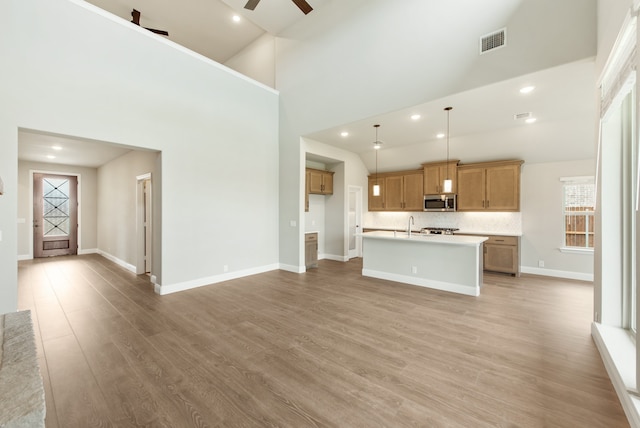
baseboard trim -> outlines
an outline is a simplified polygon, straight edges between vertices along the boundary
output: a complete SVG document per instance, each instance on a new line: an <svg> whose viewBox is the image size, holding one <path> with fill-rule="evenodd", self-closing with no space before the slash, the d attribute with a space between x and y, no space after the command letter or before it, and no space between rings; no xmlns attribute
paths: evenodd
<svg viewBox="0 0 640 428"><path fill-rule="evenodd" d="M445 291L472 296L479 296L480 292L479 286L468 286L432 280L428 280L421 278L396 274L368 269L362 269L362 275L364 276L398 282L435 289Z"/></svg>
<svg viewBox="0 0 640 428"><path fill-rule="evenodd" d="M90 249L82 249L78 250L78 255L96 254L100 254L99 250L97 248L94 248Z"/></svg>
<svg viewBox="0 0 640 428"><path fill-rule="evenodd" d="M593 321L591 328L592 337L600 354L605 367L629 422L631 427L640 427L640 399L633 397L628 391L630 387L628 383L635 383L635 379L627 379L627 383L623 378L619 367L631 367L635 362L635 351L632 341L622 329L604 326ZM624 345L626 340L629 342L627 346L617 346L621 343ZM611 349L615 350L617 355L612 355ZM611 343L607 347L607 342Z"/></svg>
<svg viewBox="0 0 640 428"><path fill-rule="evenodd" d="M322 254L318 256L320 260L324 259L342 262L346 262L349 260L348 256L337 255L329 254Z"/></svg>
<svg viewBox="0 0 640 428"><path fill-rule="evenodd" d="M33 258L32 256L27 254L28 255L19 255L17 256L17 260L20 261L32 260Z"/></svg>
<svg viewBox="0 0 640 428"><path fill-rule="evenodd" d="M245 277L270 271L277 270L281 267L277 264L273 264L264 266L216 275L178 283L166 285L161 285L155 284L154 288L157 294L164 295L209 285L221 282Z"/></svg>
<svg viewBox="0 0 640 428"><path fill-rule="evenodd" d="M281 271L282 270L294 273L302 273L306 272L306 268L303 266L298 266L280 263L278 267Z"/></svg>
<svg viewBox="0 0 640 428"><path fill-rule="evenodd" d="M522 273L562 278L586 281L593 282L594 278L593 274L568 271L555 270L551 269L539 268L533 267L521 266L521 271Z"/></svg>
<svg viewBox="0 0 640 428"><path fill-rule="evenodd" d="M120 266L135 274L136 272L136 268L135 266L120 259L102 250L98 249L97 248L96 252L107 259Z"/></svg>

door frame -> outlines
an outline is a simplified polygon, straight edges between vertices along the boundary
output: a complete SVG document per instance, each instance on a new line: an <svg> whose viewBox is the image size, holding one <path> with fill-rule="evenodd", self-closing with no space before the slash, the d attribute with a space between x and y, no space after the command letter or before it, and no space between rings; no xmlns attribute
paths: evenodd
<svg viewBox="0 0 640 428"><path fill-rule="evenodd" d="M29 255L29 259L34 259L34 235L33 226L34 218L33 214L34 210L33 196L34 188L34 174L45 174L73 176L77 178L77 237L78 255L82 254L82 210L81 194L82 194L81 174L74 172L67 172L63 170L58 171L46 170L39 170L29 169L29 209L27 219L28 229Z"/></svg>
<svg viewBox="0 0 640 428"><path fill-rule="evenodd" d="M146 274L145 263L145 252L146 240L144 224L144 206L145 202L144 187L145 181L149 180L149 188L150 194L148 207L151 211L149 216L151 225L151 241L149 250L149 259L150 273L153 273L153 190L153 186L152 176L151 172L136 176L136 274Z"/></svg>
<svg viewBox="0 0 640 428"><path fill-rule="evenodd" d="M363 203L363 187L360 186L348 185L347 208L346 212L347 218L347 247L348 259L362 257L362 237L357 235L362 232L362 219L363 215L362 211ZM349 231L349 200L351 193L355 193L355 201L356 205L355 210L355 220L356 226L355 247L354 251L349 249L350 232Z"/></svg>

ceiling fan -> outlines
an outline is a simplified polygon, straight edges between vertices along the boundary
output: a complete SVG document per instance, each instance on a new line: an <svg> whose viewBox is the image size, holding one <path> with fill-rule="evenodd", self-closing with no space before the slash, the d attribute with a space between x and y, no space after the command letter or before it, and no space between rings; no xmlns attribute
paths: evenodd
<svg viewBox="0 0 640 428"><path fill-rule="evenodd" d="M139 26L140 26L140 22L141 12L135 9L133 9L131 13L132 18L131 22ZM160 30L146 27L142 27L154 33L166 36L170 35L169 34L168 32L164 30Z"/></svg>
<svg viewBox="0 0 640 428"><path fill-rule="evenodd" d="M306 0L292 0L305 15L311 12L313 9ZM260 1L261 0L248 0L245 6L244 7L245 9L254 10Z"/></svg>

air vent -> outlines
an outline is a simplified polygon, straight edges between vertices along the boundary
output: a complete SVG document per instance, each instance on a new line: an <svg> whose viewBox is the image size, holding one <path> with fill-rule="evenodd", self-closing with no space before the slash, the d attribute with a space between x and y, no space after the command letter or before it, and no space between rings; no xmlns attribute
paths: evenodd
<svg viewBox="0 0 640 428"><path fill-rule="evenodd" d="M514 115L514 120L518 120L531 118L532 116L532 112L527 112L523 113L519 113Z"/></svg>
<svg viewBox="0 0 640 428"><path fill-rule="evenodd" d="M480 42L480 55L488 52L502 47L506 45L506 28L493 32L487 35L481 37Z"/></svg>

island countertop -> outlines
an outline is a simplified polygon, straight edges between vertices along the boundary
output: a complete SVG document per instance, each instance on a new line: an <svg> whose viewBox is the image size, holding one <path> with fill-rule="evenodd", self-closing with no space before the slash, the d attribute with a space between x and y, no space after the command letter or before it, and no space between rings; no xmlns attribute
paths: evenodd
<svg viewBox="0 0 640 428"><path fill-rule="evenodd" d="M450 235L425 234L413 233L409 236L406 232L380 231L373 231L360 234L365 238L383 239L392 240L408 240L415 242L429 244L463 245L468 246L477 246L488 239L488 237L482 236Z"/></svg>
<svg viewBox="0 0 640 428"><path fill-rule="evenodd" d="M363 264L362 275L463 294L474 296L479 296L483 277L483 243L489 237L427 234L413 234L409 235L405 232L380 231L363 232Z"/></svg>

